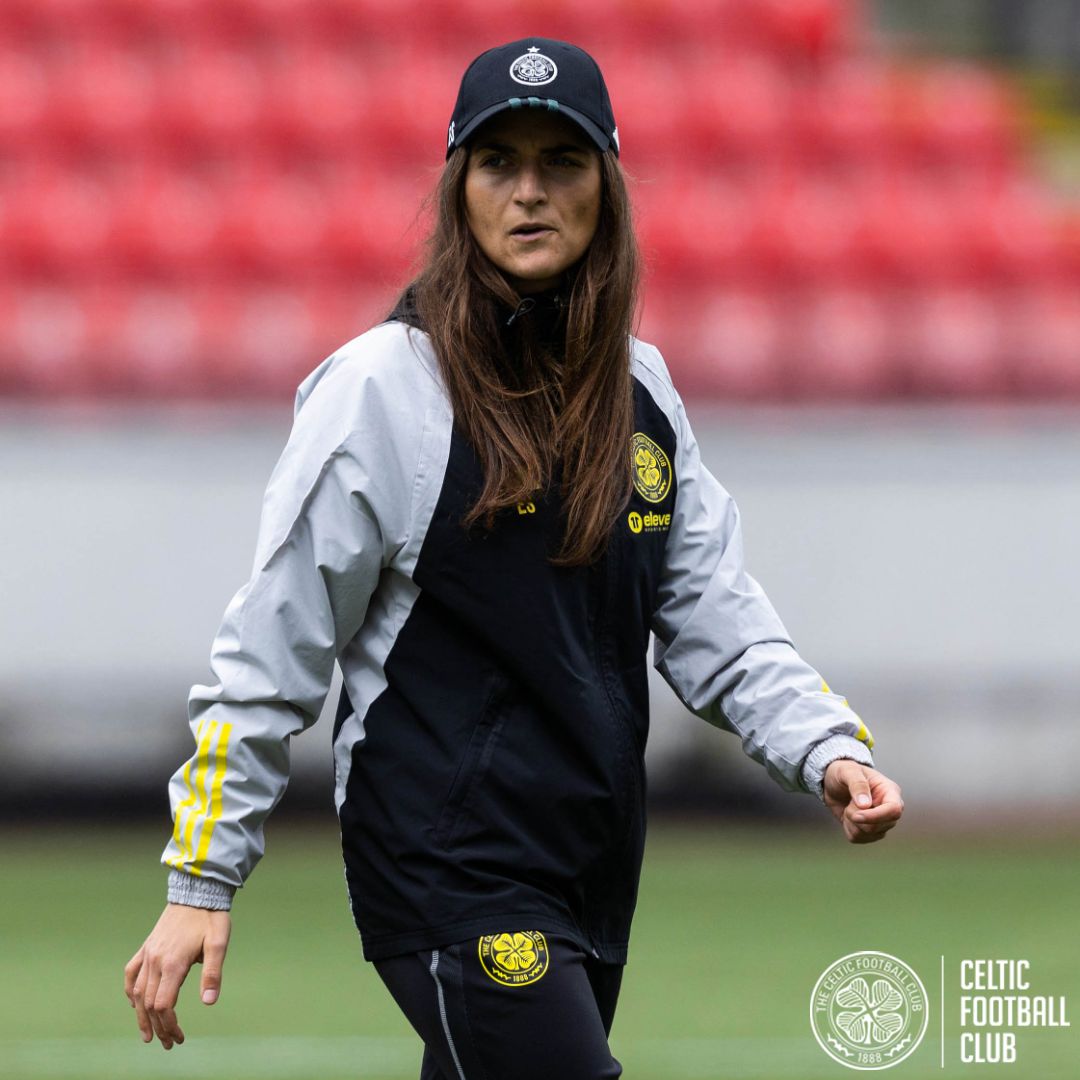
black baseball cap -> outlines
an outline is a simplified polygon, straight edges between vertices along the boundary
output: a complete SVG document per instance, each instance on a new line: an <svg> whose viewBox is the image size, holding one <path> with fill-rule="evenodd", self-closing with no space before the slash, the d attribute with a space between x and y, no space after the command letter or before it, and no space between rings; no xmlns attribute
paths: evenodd
<svg viewBox="0 0 1080 1080"><path fill-rule="evenodd" d="M446 157L465 142L481 123L505 109L539 108L561 113L578 124L602 152L612 148L618 157L619 140L608 92L598 64L587 52L571 43L536 37L522 39L487 50L474 59L463 75L448 132Z"/></svg>

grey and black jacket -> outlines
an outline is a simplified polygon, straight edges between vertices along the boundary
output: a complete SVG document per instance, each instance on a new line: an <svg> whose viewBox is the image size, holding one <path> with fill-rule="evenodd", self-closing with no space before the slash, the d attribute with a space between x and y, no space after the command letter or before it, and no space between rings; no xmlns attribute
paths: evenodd
<svg viewBox="0 0 1080 1080"><path fill-rule="evenodd" d="M746 752L787 789L820 792L825 765L842 756L871 764L871 737L859 718L799 655L760 586L745 572L736 504L703 464L685 413L658 350L634 338L633 490L598 563L565 569L550 563L563 529L557 487L500 514L491 530L466 531L460 522L482 482L477 457L455 422L428 337L400 311L325 359L299 386L293 431L266 490L252 575L229 604L211 653L215 685L193 687L188 703L196 750L170 781L175 830L164 855L172 901L224 909L263 853L262 824L287 786L290 740L320 715L338 661L344 684L333 733L336 791L350 901L368 960L433 947L517 925L567 933L604 961L624 962L646 834L644 749L648 732L647 646L654 634L653 662L689 710L740 737ZM553 317L543 299L531 318Z"/></svg>

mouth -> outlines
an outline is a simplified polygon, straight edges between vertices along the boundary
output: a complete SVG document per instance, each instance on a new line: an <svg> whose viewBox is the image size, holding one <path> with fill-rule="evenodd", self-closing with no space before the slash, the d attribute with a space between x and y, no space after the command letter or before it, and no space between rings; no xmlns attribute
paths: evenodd
<svg viewBox="0 0 1080 1080"><path fill-rule="evenodd" d="M528 223L516 227L509 233L512 237L526 241L535 240L556 232L552 227L537 223Z"/></svg>

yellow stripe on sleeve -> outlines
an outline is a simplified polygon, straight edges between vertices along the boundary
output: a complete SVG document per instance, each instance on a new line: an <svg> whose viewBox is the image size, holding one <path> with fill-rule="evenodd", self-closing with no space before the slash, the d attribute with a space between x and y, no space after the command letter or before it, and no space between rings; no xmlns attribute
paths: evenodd
<svg viewBox="0 0 1080 1080"><path fill-rule="evenodd" d="M182 819L185 810L193 806L197 798L197 793L191 781L191 767L193 758L189 758L185 765L183 772L183 781L188 790L188 796L178 804L175 814L173 841L180 853L167 860L167 864L179 869L186 859L186 854L183 842ZM204 742L208 745L206 733L207 720L205 718L199 722L196 732L197 749L196 758L204 752Z"/></svg>
<svg viewBox="0 0 1080 1080"><path fill-rule="evenodd" d="M222 790L227 764L227 751L232 725L224 722L221 727L215 758L214 772L212 780L209 814L203 825L197 853L190 869L193 874L201 876L202 870L216 823L220 819L222 811Z"/></svg>
<svg viewBox="0 0 1080 1080"><path fill-rule="evenodd" d="M197 793L196 805L188 813L182 836L182 844L185 863L190 864L194 857L193 836L197 819L204 814L208 800L206 782L212 743L218 727L217 721L210 721L205 735L200 745L195 774L195 789Z"/></svg>
<svg viewBox="0 0 1080 1080"><path fill-rule="evenodd" d="M860 718L859 723L859 727L855 737L866 744L869 749L873 749L874 743L874 739L865 724Z"/></svg>
<svg viewBox="0 0 1080 1080"><path fill-rule="evenodd" d="M859 724L855 738L863 742L869 749L873 749L874 745L874 740L872 735L866 726L860 718L856 716ZM833 693L823 677L821 683L822 692L827 693ZM847 698L842 698L842 704L850 709L850 705Z"/></svg>

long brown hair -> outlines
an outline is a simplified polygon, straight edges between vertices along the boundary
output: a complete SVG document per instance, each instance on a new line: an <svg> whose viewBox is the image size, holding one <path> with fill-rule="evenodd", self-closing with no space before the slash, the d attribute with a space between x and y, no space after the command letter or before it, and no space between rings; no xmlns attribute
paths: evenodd
<svg viewBox="0 0 1080 1080"><path fill-rule="evenodd" d="M452 152L433 194L435 217L423 267L408 289L420 322L431 338L457 422L479 457L485 479L481 491L463 523L491 528L497 512L535 498L558 480L564 515L563 543L550 561L562 566L585 565L602 555L612 523L628 501L631 483L630 446L633 429L633 396L629 344L638 297L639 259L624 174L614 153L601 153L601 204L597 230L582 260L564 276L560 339L553 349L527 331L516 336L513 356L506 354L506 309L516 310L522 299L477 245L467 222L464 191L469 149L461 147Z"/></svg>

